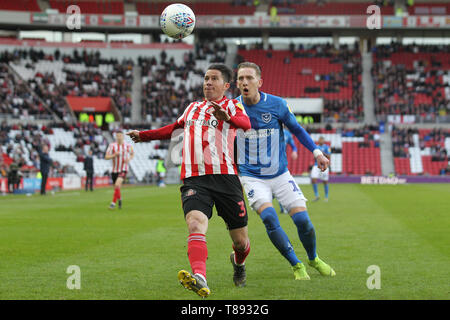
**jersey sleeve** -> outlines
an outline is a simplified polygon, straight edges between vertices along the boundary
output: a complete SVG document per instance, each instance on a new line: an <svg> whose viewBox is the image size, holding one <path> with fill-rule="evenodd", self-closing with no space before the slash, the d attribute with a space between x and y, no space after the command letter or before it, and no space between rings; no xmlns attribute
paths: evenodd
<svg viewBox="0 0 450 320"><path fill-rule="evenodd" d="M294 115L291 111L284 99L281 99L281 105L279 109L279 117L282 122L286 125L291 133L295 135L298 140L311 152L318 148L311 137L304 128L299 125Z"/></svg>
<svg viewBox="0 0 450 320"><path fill-rule="evenodd" d="M236 100L234 99L229 101L227 105L227 111L230 116L230 118L229 122L236 128L243 129L244 131L250 129L251 127L250 120L242 104Z"/></svg>

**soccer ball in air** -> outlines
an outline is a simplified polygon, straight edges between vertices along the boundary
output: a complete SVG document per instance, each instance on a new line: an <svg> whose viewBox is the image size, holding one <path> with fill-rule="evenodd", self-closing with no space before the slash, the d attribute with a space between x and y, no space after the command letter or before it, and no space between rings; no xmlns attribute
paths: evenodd
<svg viewBox="0 0 450 320"><path fill-rule="evenodd" d="M192 10L186 5L176 3L178 4L172 4L166 7L162 13L160 17L160 26L163 32L170 37L176 39L182 39L191 34L195 26L195 16Z"/></svg>

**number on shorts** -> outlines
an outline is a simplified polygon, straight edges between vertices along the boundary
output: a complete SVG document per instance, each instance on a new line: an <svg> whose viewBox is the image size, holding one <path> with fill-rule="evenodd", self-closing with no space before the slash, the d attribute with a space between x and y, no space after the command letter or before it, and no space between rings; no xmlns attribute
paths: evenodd
<svg viewBox="0 0 450 320"><path fill-rule="evenodd" d="M239 217L244 217L246 215L245 202L243 201L239 201L237 204L239 205L241 210L239 214Z"/></svg>
<svg viewBox="0 0 450 320"><path fill-rule="evenodd" d="M295 181L291 180L289 180L289 183L291 183L293 187L293 191L296 192L300 191L298 188L297 183L296 185Z"/></svg>

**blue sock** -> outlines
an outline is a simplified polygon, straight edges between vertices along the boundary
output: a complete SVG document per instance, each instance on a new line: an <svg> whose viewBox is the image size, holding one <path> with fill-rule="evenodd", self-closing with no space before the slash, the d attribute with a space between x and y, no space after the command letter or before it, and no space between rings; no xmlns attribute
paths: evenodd
<svg viewBox="0 0 450 320"><path fill-rule="evenodd" d="M324 184L325 198L328 198L329 188L328 182L327 184Z"/></svg>
<svg viewBox="0 0 450 320"><path fill-rule="evenodd" d="M319 197L318 188L317 184L315 184L317 183L313 184L313 188L314 192L316 198Z"/></svg>
<svg viewBox="0 0 450 320"><path fill-rule="evenodd" d="M292 215L291 217L294 223L297 227L298 234L301 241L307 253L309 260L313 260L317 256L316 251L316 240L315 231L311 221L306 210L301 212L298 212Z"/></svg>
<svg viewBox="0 0 450 320"><path fill-rule="evenodd" d="M274 245L278 250L289 262L293 266L300 262L301 262L297 257L287 235L281 227L278 218L276 211L273 207L268 207L261 212L260 217L265 225L267 233L270 239Z"/></svg>

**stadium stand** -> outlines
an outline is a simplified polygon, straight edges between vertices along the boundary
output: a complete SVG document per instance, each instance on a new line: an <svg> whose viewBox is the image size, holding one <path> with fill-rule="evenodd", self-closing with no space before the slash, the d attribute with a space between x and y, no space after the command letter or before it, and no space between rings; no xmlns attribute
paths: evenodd
<svg viewBox="0 0 450 320"><path fill-rule="evenodd" d="M39 145L46 144L50 146L50 150L49 154L54 162L50 176L57 177L69 173L75 173L81 176L85 175L82 162L88 149L92 149L95 157L94 166L94 172L98 175L103 175L106 171L110 170L110 162L103 159L104 152L106 151L107 143L100 129L93 127L93 124L79 124L75 126L66 125L65 123L49 125L51 126L25 125L18 124L12 125L8 125L3 121L1 128L4 144L2 144L2 151L18 164L22 171L28 172L31 174L35 173L39 167L39 159L36 147Z"/></svg>
<svg viewBox="0 0 450 320"><path fill-rule="evenodd" d="M57 50L51 55L46 55L41 51L37 51L32 48L28 50L21 50L13 52L14 59L10 60L9 64L23 80L27 82L31 89L46 102L62 119L66 119L70 112L63 97L67 96L104 97L112 97L123 117L129 118L131 114L131 91L133 79L132 74L133 60L124 60L120 62L116 59L103 59L99 51L88 53L84 50L80 53L75 49L72 55L63 55Z"/></svg>
<svg viewBox="0 0 450 320"><path fill-rule="evenodd" d="M2 156L0 167L6 171L12 162L17 163L21 171L26 176L34 176L39 169L39 159L36 146L44 144L49 145L49 154L53 161L53 165L50 172L50 177L60 177L71 173L83 177L85 173L83 166L83 161L89 150L93 151L95 177L109 175L112 164L110 160L105 160L104 155L108 145L104 132L93 123L87 123L72 125L64 123L55 123L48 126L29 125L9 125L4 121L0 127L0 139L2 143L1 152ZM135 176L138 181L151 181L156 172L157 158L165 158L167 154L167 143L153 142L144 144L133 144L135 151L135 158L130 164L131 174ZM128 137L126 141L131 142Z"/></svg>
<svg viewBox="0 0 450 320"><path fill-rule="evenodd" d="M419 175L423 174L430 175L436 175L445 174L445 170L448 166L450 149L450 130L438 129L431 129L395 128L395 126L392 131L392 136L393 152L395 169L397 174L414 175Z"/></svg>
<svg viewBox="0 0 450 320"><path fill-rule="evenodd" d="M202 86L204 73L210 64L216 62L224 62L226 49L225 44L213 41L202 41L196 44L195 52L185 52L182 59L168 58L166 52L162 50L159 57L138 58L138 64L142 69L142 114L143 118L150 122L154 120L164 123L168 123L174 121L176 117L180 115L189 103L203 98Z"/></svg>
<svg viewBox="0 0 450 320"><path fill-rule="evenodd" d="M7 0L0 0L0 10L22 11L33 12L40 12L41 10L38 4L37 0L13 0L15 1Z"/></svg>
<svg viewBox="0 0 450 320"><path fill-rule="evenodd" d="M255 11L255 6L253 5L253 1L239 0L232 1L196 2L188 3L189 7L194 11L196 15L252 15ZM148 15L158 15L169 5L174 2L164 2L142 1L136 1L136 8L139 14Z"/></svg>
<svg viewBox="0 0 450 320"><path fill-rule="evenodd" d="M310 48L306 48L300 45L297 49L292 43L289 50L263 50L259 48L248 48L241 47L238 52L238 62L246 60L254 62L262 67L262 76L264 81L262 90L285 97L306 97L311 98L324 97L324 117L326 122L336 121L341 122L359 122L363 117L361 77L362 72L361 61L361 56L358 49L343 44L338 50L329 44L325 45L315 45Z"/></svg>
<svg viewBox="0 0 450 320"><path fill-rule="evenodd" d="M425 2L420 3L416 3L413 5L408 7L408 13L411 15L445 15L450 14L450 3L435 3L427 1Z"/></svg>
<svg viewBox="0 0 450 320"><path fill-rule="evenodd" d="M41 101L31 93L29 88L25 82L12 72L8 65L4 63L0 63L0 114L13 117L11 118L28 120L33 119L51 119L52 115L50 111L46 109Z"/></svg>
<svg viewBox="0 0 450 320"><path fill-rule="evenodd" d="M415 115L417 120L429 122L435 122L439 120L445 122L450 112L450 92L449 88L450 58L450 46L446 45L439 46L431 45L426 46L414 45L401 45L397 43L375 47L373 51L374 66L372 72L374 83L375 113L380 116L395 115Z"/></svg>
<svg viewBox="0 0 450 320"><path fill-rule="evenodd" d="M78 1L56 0L51 0L49 1L51 8L56 9L61 13L66 13L67 9L70 5L76 5L80 7L81 12L89 14L124 14L124 5L123 1Z"/></svg>
<svg viewBox="0 0 450 320"><path fill-rule="evenodd" d="M392 4L388 4L384 5L384 1L376 2L378 1L354 2L329 2L321 0L309 2L305 0L296 1L288 0L273 0L270 7L275 6L278 14L301 15L362 15L366 13L367 7L374 3L381 4L381 14L390 15L394 13L394 8Z"/></svg>
<svg viewBox="0 0 450 320"><path fill-rule="evenodd" d="M381 175L381 168L379 144L379 134L378 129L371 126L365 126L360 129L328 129L306 128L310 133L313 140L317 142L321 136L324 137L325 143L329 145L331 149L330 170L331 175L343 174L368 175ZM288 147L287 149L289 169L293 175L309 175L314 162L312 154L295 139L295 141L298 151L298 160L294 162L291 158L292 149Z"/></svg>

